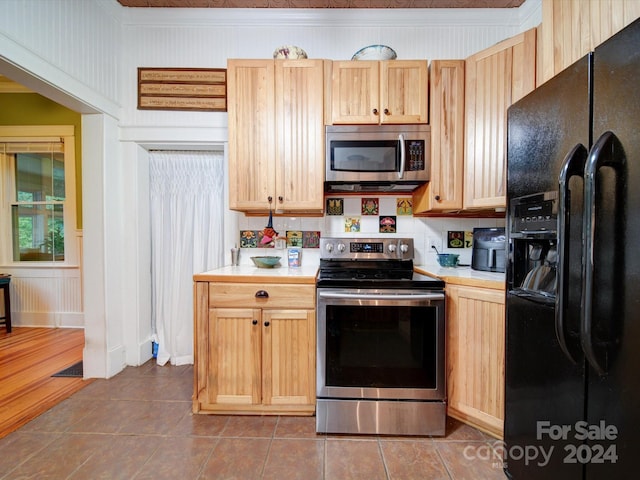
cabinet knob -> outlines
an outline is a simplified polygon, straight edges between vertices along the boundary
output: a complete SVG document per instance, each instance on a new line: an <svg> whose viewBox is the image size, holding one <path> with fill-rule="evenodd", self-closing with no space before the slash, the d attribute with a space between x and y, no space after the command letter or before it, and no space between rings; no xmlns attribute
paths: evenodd
<svg viewBox="0 0 640 480"><path fill-rule="evenodd" d="M279 203L283 203L283 196L279 196L278 199Z"/></svg>
<svg viewBox="0 0 640 480"><path fill-rule="evenodd" d="M434 197L436 201L440 201L441 198L440 195L437 195Z"/></svg>
<svg viewBox="0 0 640 480"><path fill-rule="evenodd" d="M258 324L258 320L257 319L253 319L252 321L252 325L256 325Z"/></svg>
<svg viewBox="0 0 640 480"><path fill-rule="evenodd" d="M269 321L265 321L264 324L265 327L269 327L270 326L270 322Z"/></svg>
<svg viewBox="0 0 640 480"><path fill-rule="evenodd" d="M273 198L272 196L268 196L268 203L272 203L273 199Z"/></svg>
<svg viewBox="0 0 640 480"><path fill-rule="evenodd" d="M385 108L384 110L384 114L387 115L391 114L390 113L389 110Z"/></svg>
<svg viewBox="0 0 640 480"><path fill-rule="evenodd" d="M269 298L269 295L267 291L263 290L260 290L255 293L255 298Z"/></svg>
<svg viewBox="0 0 640 480"><path fill-rule="evenodd" d="M373 114L376 115L378 115L378 110L374 108L373 110Z"/></svg>

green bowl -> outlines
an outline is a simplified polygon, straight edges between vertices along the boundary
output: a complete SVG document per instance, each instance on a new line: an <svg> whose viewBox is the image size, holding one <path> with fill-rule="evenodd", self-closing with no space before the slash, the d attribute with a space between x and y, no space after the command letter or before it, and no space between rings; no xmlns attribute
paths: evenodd
<svg viewBox="0 0 640 480"><path fill-rule="evenodd" d="M459 255L457 254L439 254L437 255L438 259L438 263L443 267L456 267L458 263Z"/></svg>
<svg viewBox="0 0 640 480"><path fill-rule="evenodd" d="M279 265L279 262L281 258L280 256L252 256L251 259L255 265L259 268L272 268Z"/></svg>

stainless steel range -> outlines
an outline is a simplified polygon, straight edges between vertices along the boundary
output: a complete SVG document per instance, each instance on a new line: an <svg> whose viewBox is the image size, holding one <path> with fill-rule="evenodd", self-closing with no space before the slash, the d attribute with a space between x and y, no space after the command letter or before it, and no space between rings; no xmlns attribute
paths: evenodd
<svg viewBox="0 0 640 480"><path fill-rule="evenodd" d="M444 435L446 418L444 331L445 313L444 284L441 280L413 272L413 238L321 238L321 257L317 285L317 396L316 431L322 433L413 435Z"/></svg>

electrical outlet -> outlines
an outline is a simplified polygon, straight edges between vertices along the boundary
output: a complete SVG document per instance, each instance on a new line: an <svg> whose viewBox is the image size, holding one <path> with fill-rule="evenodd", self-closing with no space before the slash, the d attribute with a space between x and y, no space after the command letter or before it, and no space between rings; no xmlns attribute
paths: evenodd
<svg viewBox="0 0 640 480"><path fill-rule="evenodd" d="M430 236L429 238L428 236L429 247L428 249L430 253L435 253L434 249L432 248L435 247L438 251L438 252L442 253L443 251L442 239L439 237L434 236Z"/></svg>

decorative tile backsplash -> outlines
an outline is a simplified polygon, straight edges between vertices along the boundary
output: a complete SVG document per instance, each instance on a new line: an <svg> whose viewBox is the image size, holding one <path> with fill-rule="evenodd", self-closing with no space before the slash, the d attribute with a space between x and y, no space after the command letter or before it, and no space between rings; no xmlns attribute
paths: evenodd
<svg viewBox="0 0 640 480"><path fill-rule="evenodd" d="M239 247L258 249L251 255L260 254L259 249L279 249L301 247L305 250L303 264L319 263L320 252L319 245L320 236L353 237L384 237L393 236L414 238L415 264L436 263L436 254L433 246L443 253L460 253L460 264L471 264L471 236L474 227L504 227L504 219L482 219L447 217L413 217L412 198L388 195L376 197L370 194L365 196L338 196L326 198L326 213L324 217L273 217L273 227L279 234L277 238L279 242L265 245L260 244L263 229L267 223L268 217L238 216L239 240ZM250 262L249 255L241 256L241 262Z"/></svg>
<svg viewBox="0 0 640 480"><path fill-rule="evenodd" d="M320 231L296 231L286 231L284 236L279 236L278 239L287 240L283 246L290 247L313 248L319 248ZM276 241L266 243L262 242L263 234L263 230L240 230L240 248L276 248Z"/></svg>

